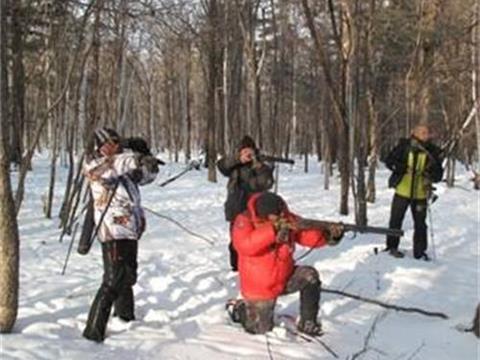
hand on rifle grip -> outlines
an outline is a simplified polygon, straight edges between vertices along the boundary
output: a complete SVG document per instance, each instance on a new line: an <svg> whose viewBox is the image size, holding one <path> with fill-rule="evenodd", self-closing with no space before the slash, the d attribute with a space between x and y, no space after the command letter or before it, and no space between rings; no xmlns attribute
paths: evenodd
<svg viewBox="0 0 480 360"><path fill-rule="evenodd" d="M338 244L340 242L344 235L345 229L343 224L341 223L331 224L328 230L328 239L327 241L330 246L334 246Z"/></svg>
<svg viewBox="0 0 480 360"><path fill-rule="evenodd" d="M285 243L283 244L289 243L290 233L290 229L286 228L283 228L278 231L277 230L276 238L276 242L279 243Z"/></svg>
<svg viewBox="0 0 480 360"><path fill-rule="evenodd" d="M286 219L281 217L273 223L276 233L276 241L280 243L287 243L289 242L289 238L290 230L292 230L295 228L294 224L293 224Z"/></svg>

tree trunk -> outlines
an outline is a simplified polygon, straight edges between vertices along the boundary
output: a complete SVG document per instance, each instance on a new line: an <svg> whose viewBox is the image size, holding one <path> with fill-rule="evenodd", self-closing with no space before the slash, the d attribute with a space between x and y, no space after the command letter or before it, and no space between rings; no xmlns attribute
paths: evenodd
<svg viewBox="0 0 480 360"><path fill-rule="evenodd" d="M57 114L55 117L53 127L54 134L53 135L53 141L51 159L50 174L50 178L48 191L47 200L45 207L45 214L46 218L51 219L52 215L52 210L53 204L55 183L56 177L56 171L58 152L59 145L58 144L59 120Z"/></svg>
<svg viewBox="0 0 480 360"><path fill-rule="evenodd" d="M216 171L216 158L217 154L216 143L216 92L218 69L218 49L217 36L219 20L219 12L217 0L210 0L208 3L208 14L207 14L209 23L207 44L206 45L207 74L206 114L207 128L206 139L208 174L208 181L213 182L217 182Z"/></svg>
<svg viewBox="0 0 480 360"><path fill-rule="evenodd" d="M102 5L102 1L98 1L95 6L95 15L93 27L92 42L92 62L87 72L86 80L87 84L87 89L86 104L87 109L86 120L84 131L84 137L85 151L87 155L92 154L94 150L93 135L97 121L98 111L98 101L99 93L98 89L99 85L99 75L100 39L100 20Z"/></svg>
<svg viewBox="0 0 480 360"><path fill-rule="evenodd" d="M348 117L345 100L345 92L338 88L335 82L330 59L324 48L325 41L316 27L314 18L308 0L302 0L302 6L310 33L313 40L318 60L322 68L324 77L326 82L326 88L333 105L337 136L337 162L341 178L340 189L340 214L344 215L348 215L348 198L350 182L349 142L350 130L348 126ZM349 45L339 45L344 64L348 63L348 59L344 56L343 52L348 52L343 49ZM348 73L344 65L342 87L345 88L345 75Z"/></svg>
<svg viewBox="0 0 480 360"><path fill-rule="evenodd" d="M480 170L480 24L479 26L480 18L480 0L475 0L475 19L476 25L472 34L473 39L472 44L472 57L473 61L472 80L472 94L474 105L477 109L475 115L476 134L477 146L477 157L478 167Z"/></svg>
<svg viewBox="0 0 480 360"><path fill-rule="evenodd" d="M6 132L8 128L7 93L8 89L7 56L6 44L7 42L7 18L6 14L7 6L7 0L0 0L0 200L0 244L0 333L6 333L11 332L17 318L18 302L19 276L19 238L15 207L10 181L9 170L9 158L7 150L6 137Z"/></svg>
<svg viewBox="0 0 480 360"><path fill-rule="evenodd" d="M369 111L368 110L370 123L369 130L370 134L370 153L368 157L368 175L367 194L366 198L367 202L374 203L376 200L376 186L375 181L376 175L376 171L378 160L378 115L375 111L373 104L372 96L370 92L368 92L367 99Z"/></svg>
<svg viewBox="0 0 480 360"><path fill-rule="evenodd" d="M23 150L22 144L25 118L25 74L23 54L24 40L22 25L20 21L22 14L22 8L21 1L13 1L12 32L12 41L11 45L12 53L12 101L11 142L10 147L11 151L10 156L12 162L20 166Z"/></svg>

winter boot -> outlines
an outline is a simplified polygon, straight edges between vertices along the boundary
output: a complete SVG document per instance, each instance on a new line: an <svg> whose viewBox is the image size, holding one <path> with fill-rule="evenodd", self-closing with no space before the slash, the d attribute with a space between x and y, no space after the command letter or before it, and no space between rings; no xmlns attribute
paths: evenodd
<svg viewBox="0 0 480 360"><path fill-rule="evenodd" d="M306 334L312 336L321 336L323 333L321 323L318 323L314 320L306 320L300 319L300 320L297 326L298 331Z"/></svg>
<svg viewBox="0 0 480 360"><path fill-rule="evenodd" d="M231 299L226 302L225 308L232 322L237 323L241 323L243 318L246 311L246 306L243 300L239 299Z"/></svg>
<svg viewBox="0 0 480 360"><path fill-rule="evenodd" d="M402 252L397 249L391 248L393 249L389 249L389 253L392 257L399 258L404 258L404 256L405 256L403 252Z"/></svg>
<svg viewBox="0 0 480 360"><path fill-rule="evenodd" d="M432 260L430 258L425 252L419 255L414 255L415 259L419 260L423 260L428 262Z"/></svg>

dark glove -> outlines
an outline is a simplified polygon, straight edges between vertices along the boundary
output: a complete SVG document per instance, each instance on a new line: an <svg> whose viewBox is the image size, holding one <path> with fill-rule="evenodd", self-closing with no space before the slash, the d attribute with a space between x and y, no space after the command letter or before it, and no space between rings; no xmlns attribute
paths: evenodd
<svg viewBox="0 0 480 360"><path fill-rule="evenodd" d="M134 183L138 184L142 181L143 177L143 171L140 169L134 169L130 171L129 171L127 175Z"/></svg>
<svg viewBox="0 0 480 360"><path fill-rule="evenodd" d="M327 241L328 245L333 246L337 245L340 242L344 235L344 228L343 224L339 223L340 224L334 224L330 226L327 232L328 232Z"/></svg>
<svg viewBox="0 0 480 360"><path fill-rule="evenodd" d="M152 156L143 156L140 158L140 162L141 166L145 167L146 170L151 173L158 173L159 171L159 160Z"/></svg>

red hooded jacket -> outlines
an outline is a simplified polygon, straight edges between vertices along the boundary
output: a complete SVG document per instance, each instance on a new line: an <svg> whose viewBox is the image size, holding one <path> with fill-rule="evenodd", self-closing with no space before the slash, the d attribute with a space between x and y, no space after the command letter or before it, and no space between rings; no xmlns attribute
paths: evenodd
<svg viewBox="0 0 480 360"><path fill-rule="evenodd" d="M254 194L248 202L247 210L235 218L233 229L233 242L239 256L239 272L241 292L245 300L268 300L275 299L283 292L287 282L294 270L294 261L293 256L295 249L295 242L307 247L321 247L326 245L326 238L323 232L318 230L290 231L290 243L277 243L275 230L273 224L269 221L264 221L257 216L255 209L255 203L260 194ZM287 208L287 218L295 219L297 215L290 213Z"/></svg>

